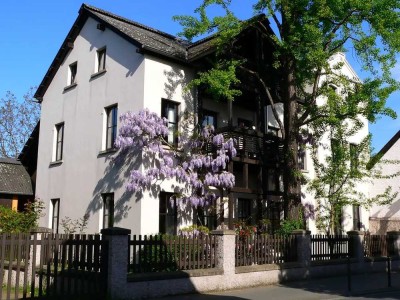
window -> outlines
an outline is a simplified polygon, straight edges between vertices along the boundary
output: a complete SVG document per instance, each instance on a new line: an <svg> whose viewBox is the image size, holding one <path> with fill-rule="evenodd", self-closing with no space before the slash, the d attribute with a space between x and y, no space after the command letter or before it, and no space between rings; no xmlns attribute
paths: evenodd
<svg viewBox="0 0 400 300"><path fill-rule="evenodd" d="M103 48L98 50L97 53L97 65L96 72L100 72L106 69L106 49L105 47Z"/></svg>
<svg viewBox="0 0 400 300"><path fill-rule="evenodd" d="M105 108L106 116L106 135L105 148L106 150L113 149L117 134L117 125L118 113L118 109L117 105L116 105L109 107Z"/></svg>
<svg viewBox="0 0 400 300"><path fill-rule="evenodd" d="M54 160L57 161L61 161L63 157L63 152L64 134L64 123L60 123L55 126L56 133L55 146L55 155Z"/></svg>
<svg viewBox="0 0 400 300"><path fill-rule="evenodd" d="M343 224L344 218L343 209L339 209L336 213L335 211L335 216L334 222L335 222L334 226L335 228L335 232L329 233L332 234L339 234L337 235L343 234Z"/></svg>
<svg viewBox="0 0 400 300"><path fill-rule="evenodd" d="M172 234L172 235L177 233L177 207L176 198L173 193L162 192L160 193L159 216L159 233L166 234Z"/></svg>
<svg viewBox="0 0 400 300"><path fill-rule="evenodd" d="M76 83L77 67L77 62L74 63L69 66L69 76L68 85L72 85Z"/></svg>
<svg viewBox="0 0 400 300"><path fill-rule="evenodd" d="M103 228L107 228L115 226L114 225L114 193L104 193L103 195L102 193L103 207Z"/></svg>
<svg viewBox="0 0 400 300"><path fill-rule="evenodd" d="M280 129L276 127L270 126L268 126L268 134L272 135L273 136L280 136Z"/></svg>
<svg viewBox="0 0 400 300"><path fill-rule="evenodd" d="M250 199L243 199L239 198L238 201L238 205L237 209L238 215L238 220L245 221L243 222L249 223L251 220L251 212L252 200Z"/></svg>
<svg viewBox="0 0 400 300"><path fill-rule="evenodd" d="M238 118L238 124L239 128L250 129L252 129L253 125L253 122L249 120L241 118Z"/></svg>
<svg viewBox="0 0 400 300"><path fill-rule="evenodd" d="M267 190L271 192L278 192L280 189L280 179L277 170L272 169L268 169L267 171L268 181Z"/></svg>
<svg viewBox="0 0 400 300"><path fill-rule="evenodd" d="M343 150L341 146L341 144L339 140L335 139L331 139L331 152L332 162L335 163L339 163L342 155L341 155Z"/></svg>
<svg viewBox="0 0 400 300"><path fill-rule="evenodd" d="M300 170L306 170L306 147L304 143L299 143L298 148L298 165Z"/></svg>
<svg viewBox="0 0 400 300"><path fill-rule="evenodd" d="M60 199L52 199L51 202L51 228L53 233L58 233L59 229L59 213Z"/></svg>
<svg viewBox="0 0 400 300"><path fill-rule="evenodd" d="M281 224L281 219L283 216L283 202L279 199L280 200L274 199L269 199L267 203L267 218L270 222L270 226L268 226L268 233L273 234L280 228Z"/></svg>
<svg viewBox="0 0 400 300"><path fill-rule="evenodd" d="M353 229L356 230L361 230L361 226L360 211L360 206L358 205L353 205Z"/></svg>
<svg viewBox="0 0 400 300"><path fill-rule="evenodd" d="M355 144L350 144L349 146L350 164L350 168L353 172L357 170L358 168L358 152L357 145Z"/></svg>
<svg viewBox="0 0 400 300"><path fill-rule="evenodd" d="M217 226L217 217L215 211L215 206L213 205L208 206L210 207L197 207L197 225L200 226L204 226L211 230L214 230Z"/></svg>
<svg viewBox="0 0 400 300"><path fill-rule="evenodd" d="M203 116L202 123L202 127L209 126L213 126L215 130L217 127L217 113L212 111L204 110L203 111Z"/></svg>
<svg viewBox="0 0 400 300"><path fill-rule="evenodd" d="M178 108L179 104L175 102L163 99L162 100L162 111L161 116L167 119L168 123L168 128L169 132L166 138L166 139L168 143L177 145L178 141L178 137L177 133L178 129Z"/></svg>

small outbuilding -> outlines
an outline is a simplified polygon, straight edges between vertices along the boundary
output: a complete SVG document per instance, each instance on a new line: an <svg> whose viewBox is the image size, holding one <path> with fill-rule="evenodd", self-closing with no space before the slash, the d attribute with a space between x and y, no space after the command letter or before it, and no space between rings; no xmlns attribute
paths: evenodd
<svg viewBox="0 0 400 300"><path fill-rule="evenodd" d="M0 158L0 205L4 206L20 211L24 210L24 205L29 201L34 201L34 193L31 178L27 171L20 161L15 159L7 158Z"/></svg>

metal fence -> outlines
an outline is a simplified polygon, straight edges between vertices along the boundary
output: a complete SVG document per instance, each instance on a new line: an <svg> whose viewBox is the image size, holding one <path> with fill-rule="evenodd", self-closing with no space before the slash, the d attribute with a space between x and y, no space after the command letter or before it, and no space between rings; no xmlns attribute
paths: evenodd
<svg viewBox="0 0 400 300"><path fill-rule="evenodd" d="M144 235L133 235L129 242L129 262L128 271L131 273L136 273L157 272L214 268L216 265L216 241L215 236L206 236L195 238L180 236Z"/></svg>
<svg viewBox="0 0 400 300"><path fill-rule="evenodd" d="M347 258L349 253L349 237L346 235L311 235L311 261L327 260Z"/></svg>
<svg viewBox="0 0 400 300"><path fill-rule="evenodd" d="M295 236L287 236L289 237L274 235L255 235L253 236L236 236L236 249L235 254L236 258L235 263L236 266L243 266L256 265L280 263L297 261L297 245Z"/></svg>
<svg viewBox="0 0 400 300"><path fill-rule="evenodd" d="M392 256L396 255L394 245L394 236L390 235L374 235L366 234L364 237L364 257L383 257Z"/></svg>

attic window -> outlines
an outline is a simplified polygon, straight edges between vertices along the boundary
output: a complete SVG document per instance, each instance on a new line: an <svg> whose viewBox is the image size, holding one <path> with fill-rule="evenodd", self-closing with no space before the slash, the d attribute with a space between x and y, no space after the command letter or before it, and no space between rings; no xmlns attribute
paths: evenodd
<svg viewBox="0 0 400 300"><path fill-rule="evenodd" d="M106 54L106 48L104 47L97 51L97 67L96 72L100 72L104 70L105 70Z"/></svg>
<svg viewBox="0 0 400 300"><path fill-rule="evenodd" d="M77 67L77 62L75 62L70 65L69 66L69 77L68 84L71 85L76 84Z"/></svg>
<svg viewBox="0 0 400 300"><path fill-rule="evenodd" d="M99 23L97 25L97 29L101 31L104 31L105 29L105 24Z"/></svg>

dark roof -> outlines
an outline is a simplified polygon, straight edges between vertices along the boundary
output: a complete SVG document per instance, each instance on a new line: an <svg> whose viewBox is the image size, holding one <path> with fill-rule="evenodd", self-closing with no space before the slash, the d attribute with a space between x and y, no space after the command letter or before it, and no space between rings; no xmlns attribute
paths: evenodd
<svg viewBox="0 0 400 300"><path fill-rule="evenodd" d="M213 43L215 35L206 38L193 43L161 31L130 20L125 18L89 5L82 4L77 18L50 66L46 74L33 97L41 101L46 91L62 62L68 53L73 47L73 43L86 21L88 17L92 17L107 28L113 31L137 46L141 52L149 52L167 58L188 64L210 53L216 49ZM262 20L268 21L264 15L260 15L245 21L250 25L253 21Z"/></svg>
<svg viewBox="0 0 400 300"><path fill-rule="evenodd" d="M23 165L18 161L14 159L6 158L0 158L0 194L23 195L33 195L31 180L30 176Z"/></svg>
<svg viewBox="0 0 400 300"><path fill-rule="evenodd" d="M18 157L18 160L24 165L28 172L31 177L35 172L37 168L37 164L38 148L39 139L40 121L36 124L36 125L28 139L25 144Z"/></svg>
<svg viewBox="0 0 400 300"><path fill-rule="evenodd" d="M83 6L90 11L95 16L96 16L107 24L112 26L120 32L124 34L133 41L140 47L151 51L152 50L163 53L165 56L182 60L186 60L186 48L189 44L185 41L174 36L166 33L138 23L91 6Z"/></svg>

